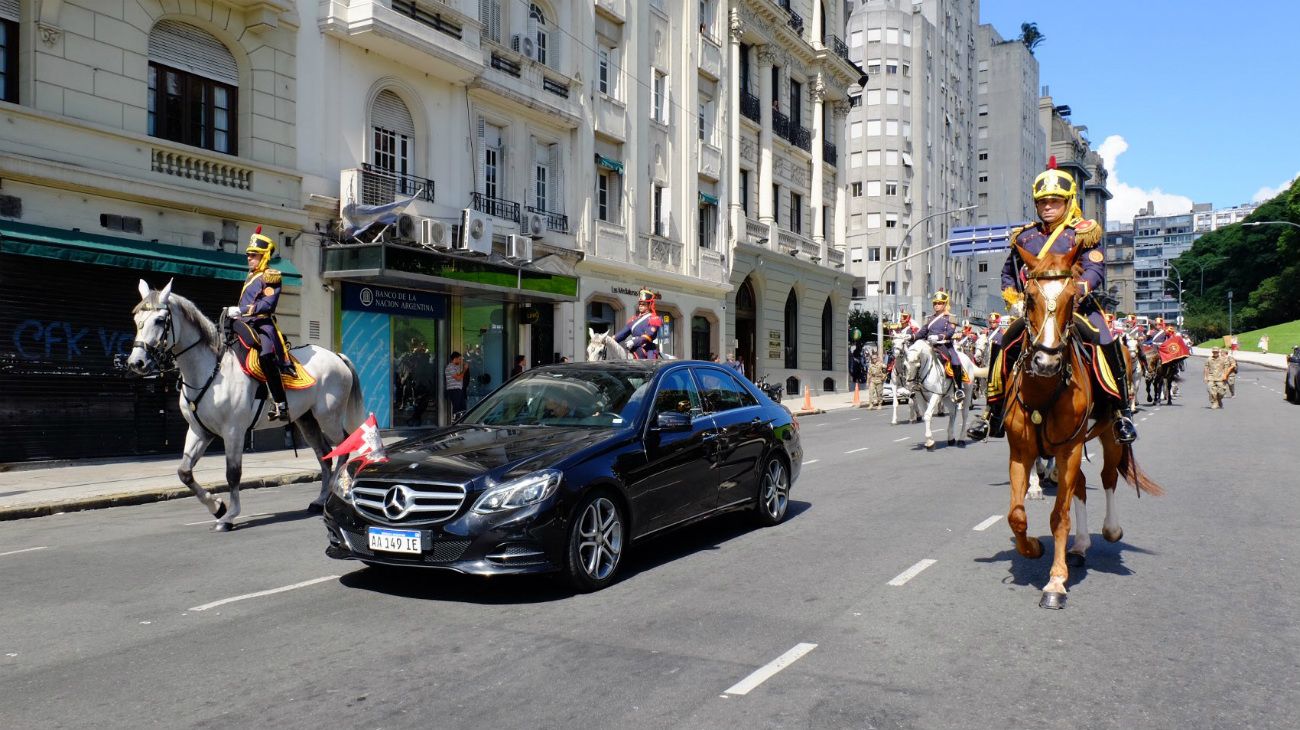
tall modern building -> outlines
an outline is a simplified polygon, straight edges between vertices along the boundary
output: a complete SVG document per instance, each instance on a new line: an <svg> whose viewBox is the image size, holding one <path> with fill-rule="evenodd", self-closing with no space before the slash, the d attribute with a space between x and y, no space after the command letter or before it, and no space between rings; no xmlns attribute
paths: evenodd
<svg viewBox="0 0 1300 730"><path fill-rule="evenodd" d="M1195 232L1199 234L1225 227L1243 221L1257 208L1258 204L1248 203L1226 208L1214 209L1211 203L1197 203L1193 208Z"/></svg>
<svg viewBox="0 0 1300 730"><path fill-rule="evenodd" d="M1105 233L1106 271L1108 293L1113 299L1113 309L1124 314L1136 313L1136 295L1135 252L1134 232L1130 224L1116 224L1112 230L1108 228Z"/></svg>
<svg viewBox="0 0 1300 730"><path fill-rule="evenodd" d="M729 281L735 290L726 297L726 340L722 353L737 353L750 377L770 376L794 392L808 385L818 392L844 384L847 371L847 317L852 289L852 274L844 269L844 145L840 137L849 108L848 90L861 77L836 29L844 28L840 5L819 0L731 0L724 87L728 152L723 205L729 205Z"/></svg>
<svg viewBox="0 0 1300 730"><path fill-rule="evenodd" d="M1135 314L1152 317L1161 316L1170 322L1181 314L1179 288L1180 283L1185 289L1190 283L1189 272L1179 272L1169 264L1188 249L1201 234L1194 231L1194 214L1190 211L1169 215L1158 215L1150 203L1133 220L1135 296Z"/></svg>
<svg viewBox="0 0 1300 730"><path fill-rule="evenodd" d="M974 217L981 226L999 222L1017 224L1034 220L1036 216L1030 193L1033 178L1045 168L1047 149L1045 133L1039 121L1039 68L1037 60L1020 40L1004 40L991 25L979 25L976 124L976 186L978 207Z"/></svg>
<svg viewBox="0 0 1300 730"><path fill-rule="evenodd" d="M857 279L858 293L873 310L881 292L886 316L892 317L901 309L926 312L931 292L941 288L956 292L955 310L966 307L964 272L941 245L926 255L902 261L907 255L944 242L952 226L969 225L973 216L947 213L975 203L977 160L977 60L978 2L967 0L867 0L854 9L848 23L849 56L866 69L869 81L854 101L847 126L849 267Z"/></svg>
<svg viewBox="0 0 1300 730"><path fill-rule="evenodd" d="M1058 168L1070 172L1075 178L1080 187L1080 205L1085 216L1104 224L1107 219L1106 203L1113 197L1107 188L1108 172L1100 155L1091 148L1086 126L1073 124L1071 120L1072 110L1068 105L1057 105L1052 98L1048 87L1044 85L1038 107L1040 124L1046 136L1047 156L1056 158Z"/></svg>

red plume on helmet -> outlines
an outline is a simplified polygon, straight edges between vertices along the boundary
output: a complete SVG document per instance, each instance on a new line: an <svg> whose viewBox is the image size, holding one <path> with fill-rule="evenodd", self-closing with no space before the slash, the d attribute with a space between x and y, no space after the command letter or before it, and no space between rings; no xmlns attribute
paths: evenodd
<svg viewBox="0 0 1300 730"><path fill-rule="evenodd" d="M638 303L646 303L648 307L648 311L657 315L656 302L658 296L656 292L647 288L643 288L639 291L638 298Z"/></svg>
<svg viewBox="0 0 1300 730"><path fill-rule="evenodd" d="M1055 155L1051 155L1048 160L1047 169L1057 169L1057 161Z"/></svg>

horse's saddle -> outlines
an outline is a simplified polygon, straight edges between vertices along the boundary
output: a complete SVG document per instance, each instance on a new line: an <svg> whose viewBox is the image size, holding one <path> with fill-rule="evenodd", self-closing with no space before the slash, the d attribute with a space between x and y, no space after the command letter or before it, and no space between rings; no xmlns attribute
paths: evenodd
<svg viewBox="0 0 1300 730"><path fill-rule="evenodd" d="M1115 398L1128 397L1119 395L1116 374L1110 371L1109 363L1100 349L1101 346L1080 341L1078 345L1084 364L1087 369L1094 388L1100 388Z"/></svg>
<svg viewBox="0 0 1300 730"><path fill-rule="evenodd" d="M257 349L249 344L244 342L242 338L234 336L231 342L231 348L235 353L242 370L249 376L260 382L265 383L267 378L261 367ZM280 375L281 381L286 389L296 390L309 388L313 386L316 381L286 347L286 353L293 367L292 372L288 372L286 368L282 368Z"/></svg>
<svg viewBox="0 0 1300 730"><path fill-rule="evenodd" d="M954 374L952 364L944 348L936 348L932 347L931 349L935 356L939 359L943 366L944 372L949 379L954 379ZM965 369L963 369L962 383L967 383L971 382L971 377L969 372Z"/></svg>

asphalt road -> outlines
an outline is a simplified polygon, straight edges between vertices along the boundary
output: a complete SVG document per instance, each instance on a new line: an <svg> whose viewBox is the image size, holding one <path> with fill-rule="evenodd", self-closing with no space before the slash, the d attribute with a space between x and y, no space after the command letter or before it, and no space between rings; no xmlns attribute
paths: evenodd
<svg viewBox="0 0 1300 730"><path fill-rule="evenodd" d="M1300 409L1282 402L1280 373L1243 365L1237 397L1222 412L1207 409L1196 362L1182 399L1139 414L1138 460L1169 494L1138 499L1121 484L1118 514L1126 536L1115 545L1100 539L1099 464L1087 464L1093 542L1086 568L1072 570L1066 611L1036 607L1050 562L1016 556L1004 517L1008 501L1005 441L923 451L920 425L888 426L888 411L844 410L801 420L808 456L785 524L754 530L740 516L718 519L642 546L629 558L622 581L595 595L573 595L546 578L487 580L433 573L393 577L324 557L325 535L319 520L300 511L318 487L306 485L246 492L244 525L230 535L209 533L194 499L0 523L0 728L96 727L795 728L1295 728L1300 699L1300 601L1295 496ZM1048 500L1029 503L1030 529L1049 549ZM933 561L900 585L902 575L922 561Z"/></svg>

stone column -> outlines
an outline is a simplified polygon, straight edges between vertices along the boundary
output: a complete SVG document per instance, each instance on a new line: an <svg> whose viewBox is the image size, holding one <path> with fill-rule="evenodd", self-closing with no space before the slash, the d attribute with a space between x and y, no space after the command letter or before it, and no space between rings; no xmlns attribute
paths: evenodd
<svg viewBox="0 0 1300 730"><path fill-rule="evenodd" d="M772 109L776 91L772 83L772 68L777 58L776 54L769 48L765 46L759 49L758 54L759 65L760 113L758 196L759 206L759 221L770 226L774 222L776 207L779 203L773 198L772 187L774 178ZM769 240L768 246L775 247L775 241Z"/></svg>
<svg viewBox="0 0 1300 730"><path fill-rule="evenodd" d="M819 255L824 265L828 265L824 227L823 202L824 172L823 149L825 136L824 123L824 100L826 88L820 71L814 79L811 91L813 103L813 122L811 146L812 166L810 201L812 212L812 239L819 249Z"/></svg>
<svg viewBox="0 0 1300 730"><path fill-rule="evenodd" d="M734 8L730 9L729 35L729 64L724 71L726 77L723 82L728 102L727 110L728 150L727 176L728 183L726 187L729 207L730 235L727 243L733 244L746 236L742 197L740 188L741 168L740 137L742 132L740 108L741 83L739 77L741 45L743 29L738 10ZM728 257L724 262L724 271L729 271L732 254L730 248L723 248Z"/></svg>
<svg viewBox="0 0 1300 730"><path fill-rule="evenodd" d="M848 259L847 243L847 221L848 209L846 195L847 173L849 156L845 126L851 107L847 100L839 100L833 104L832 137L835 141L837 153L835 188L836 196L833 230L827 237L829 246L839 248L846 256L846 270L852 268Z"/></svg>

